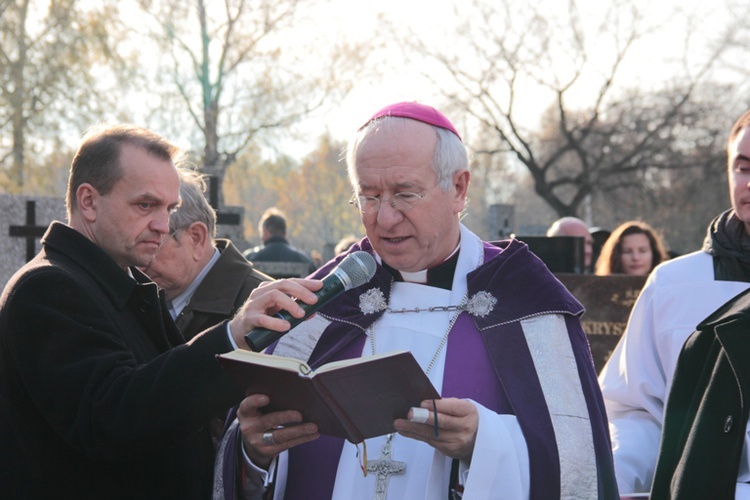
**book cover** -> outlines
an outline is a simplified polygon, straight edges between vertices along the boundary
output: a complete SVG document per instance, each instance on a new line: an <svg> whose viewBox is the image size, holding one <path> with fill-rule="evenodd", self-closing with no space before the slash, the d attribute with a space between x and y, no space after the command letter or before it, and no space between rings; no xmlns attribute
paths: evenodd
<svg viewBox="0 0 750 500"><path fill-rule="evenodd" d="M393 420L406 417L411 406L419 406L423 399L436 399L440 396L410 352L401 351L328 363L313 371L304 361L239 349L216 357L218 361L244 389L246 394L267 394L271 402L262 411L267 412L293 409L301 412L305 421L316 422L322 434L345 438L354 444L365 439L394 432Z"/></svg>

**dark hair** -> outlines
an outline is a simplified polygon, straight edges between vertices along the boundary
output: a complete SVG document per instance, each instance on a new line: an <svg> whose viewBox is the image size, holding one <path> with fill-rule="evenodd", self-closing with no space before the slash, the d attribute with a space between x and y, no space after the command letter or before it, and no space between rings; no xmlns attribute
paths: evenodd
<svg viewBox="0 0 750 500"><path fill-rule="evenodd" d="M621 259L622 253L622 242L625 236L636 234L644 234L648 238L652 253L652 260L650 272L659 264L667 259L668 255L661 237L649 224L641 221L628 221L617 227L603 245L598 259L596 265L596 275L622 274L624 272Z"/></svg>
<svg viewBox="0 0 750 500"><path fill-rule="evenodd" d="M283 213L277 207L271 207L264 212L261 218L259 226L259 230L262 234L263 229L267 230L271 236L284 237L286 236L286 220Z"/></svg>
<svg viewBox="0 0 750 500"><path fill-rule="evenodd" d="M66 197L66 203L69 219L76 209L77 201L77 189L81 184L89 183L102 195L108 194L122 177L123 173L119 162L122 145L126 144L140 148L160 159L177 163L181 152L178 148L159 135L144 128L132 125L104 125L91 128L87 131L81 144L71 164Z"/></svg>

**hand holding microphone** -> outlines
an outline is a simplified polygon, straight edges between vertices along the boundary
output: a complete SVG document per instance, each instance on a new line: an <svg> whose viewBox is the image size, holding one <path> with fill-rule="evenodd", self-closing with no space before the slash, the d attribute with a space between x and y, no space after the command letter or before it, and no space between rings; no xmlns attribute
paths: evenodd
<svg viewBox="0 0 750 500"><path fill-rule="evenodd" d="M314 304L308 304L301 302L296 302L304 311L304 316L297 319L286 311L282 311L277 315L291 324L290 329L294 327L311 316L321 308L344 291L360 286L371 280L374 275L376 268L375 260L368 252L358 251L350 254L329 274L322 279L323 285L318 291L313 293L319 298ZM264 328L255 328L244 337L252 351L260 352L289 331L281 332Z"/></svg>

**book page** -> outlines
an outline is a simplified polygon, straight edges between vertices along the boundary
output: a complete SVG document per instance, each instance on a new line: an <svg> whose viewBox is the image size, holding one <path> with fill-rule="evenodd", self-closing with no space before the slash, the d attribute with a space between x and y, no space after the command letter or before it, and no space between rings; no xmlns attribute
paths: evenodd
<svg viewBox="0 0 750 500"><path fill-rule="evenodd" d="M384 353L374 355L336 361L323 365L314 371L315 374L324 373L329 371L338 369L343 367L361 364L370 362L381 359L400 355L408 351L394 351L390 352Z"/></svg>
<svg viewBox="0 0 750 500"><path fill-rule="evenodd" d="M242 349L238 349L227 353L218 355L218 357L248 363L264 366L273 367L297 373L309 374L311 370L307 364L297 359L286 357L277 356L269 354L258 353Z"/></svg>

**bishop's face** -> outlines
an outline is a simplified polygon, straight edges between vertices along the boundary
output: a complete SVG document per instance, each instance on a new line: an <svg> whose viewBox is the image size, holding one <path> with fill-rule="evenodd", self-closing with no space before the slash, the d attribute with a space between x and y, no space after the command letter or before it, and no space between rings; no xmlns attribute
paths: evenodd
<svg viewBox="0 0 750 500"><path fill-rule="evenodd" d="M461 170L454 175L448 191L443 191L437 184L437 176L432 167L437 136L432 126L413 120L406 120L391 127L381 128L364 140L359 149L357 163L358 195L372 196L382 200L379 211L361 215L367 235L375 250L387 264L400 271L415 272L430 268L442 262L452 253L459 241L459 215L465 206L465 198L469 180L469 170ZM404 212L394 208L388 202L394 195L405 192L415 193L423 196L414 208Z"/></svg>

